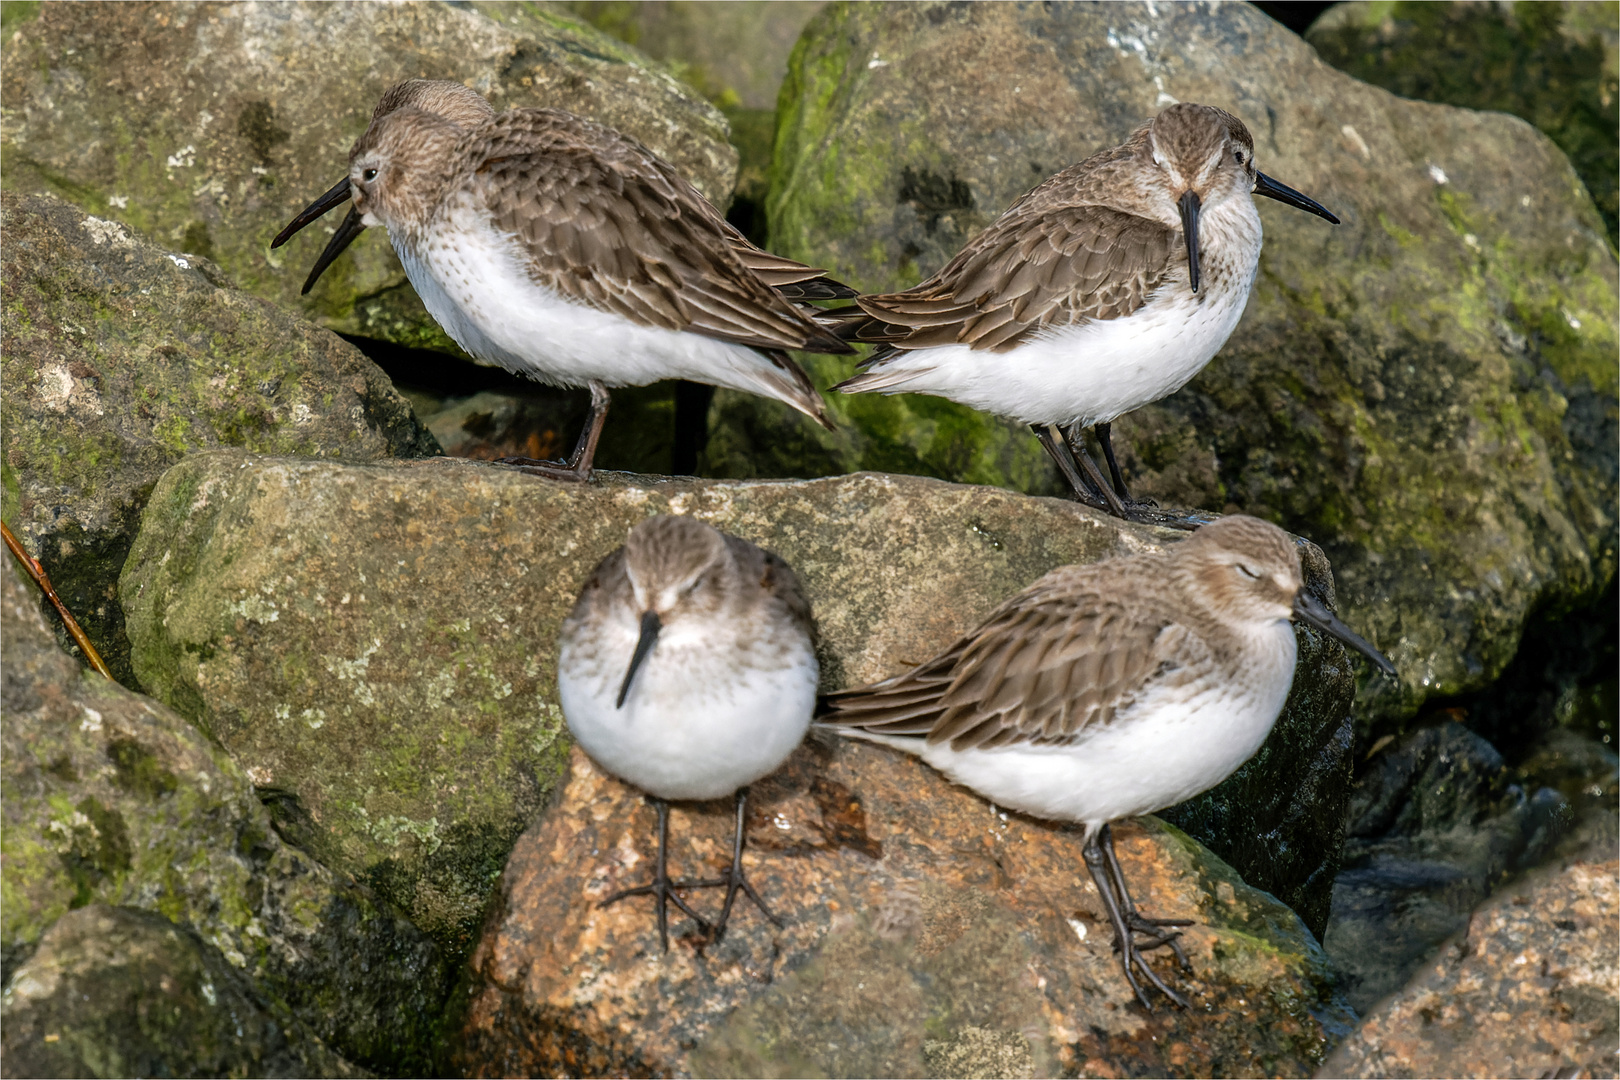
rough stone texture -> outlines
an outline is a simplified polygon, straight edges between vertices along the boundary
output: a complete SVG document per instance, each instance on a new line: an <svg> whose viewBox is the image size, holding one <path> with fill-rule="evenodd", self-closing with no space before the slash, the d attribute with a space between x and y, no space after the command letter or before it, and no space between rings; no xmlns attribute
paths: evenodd
<svg viewBox="0 0 1620 1080"><path fill-rule="evenodd" d="M1499 896L1471 916L1466 929L1399 993L1380 1005L1324 1063L1319 1077L1495 1076L1617 1076L1617 1017L1620 1013L1620 974L1614 942L1616 921L1620 916L1620 864L1610 861L1579 862L1537 878Z"/></svg>
<svg viewBox="0 0 1620 1080"><path fill-rule="evenodd" d="M832 4L806 28L784 84L768 210L772 247L869 291L908 285L931 272L1035 182L1109 144L1175 99L1221 104L1245 119L1257 135L1260 167L1334 209L1342 227L1262 199L1267 241L1249 311L1223 353L1181 393L1115 424L1138 488L1169 504L1245 510L1319 542L1332 560L1350 621L1396 661L1400 683L1364 679L1356 708L1376 734L1412 714L1424 699L1486 686L1514 654L1527 613L1594 600L1613 576L1615 556L1617 339L1616 262L1601 220L1562 151L1521 119L1400 99L1328 67L1303 41L1246 4L931 4ZM719 393L707 461L713 475L806 475L873 467L1044 491L1054 482L1035 441L1017 427L931 397L834 396L839 432L822 436L785 420L768 404ZM851 358L810 358L821 383L850 374Z"/></svg>
<svg viewBox="0 0 1620 1080"><path fill-rule="evenodd" d="M643 2L621 0L566 0L555 4L671 67L676 74L728 112L735 108L773 111L786 70L788 57L806 23L824 5L823 0L658 0Z"/></svg>
<svg viewBox="0 0 1620 1080"><path fill-rule="evenodd" d="M438 453L438 447L379 369L340 338L233 288L212 262L177 255L134 237L129 230L55 198L0 194L0 225L6 234L0 272L0 329L6 344L0 364L0 442L4 518L51 576L53 583L121 681L132 678L115 584L147 496L162 471L193 449L236 445L260 451L361 460Z"/></svg>
<svg viewBox="0 0 1620 1080"><path fill-rule="evenodd" d="M96 904L70 912L55 923L3 993L1 1046L6 1076L171 1077L252 1076L284 1077L364 1075L307 1033L285 1011L263 998L214 946L157 915L135 909Z"/></svg>
<svg viewBox="0 0 1620 1080"><path fill-rule="evenodd" d="M774 550L794 565L815 608L825 688L876 680L929 657L1051 567L1164 544L1180 535L1118 523L1070 503L917 478L861 475L801 483L684 481L606 474L586 486L541 481L506 468L450 459L357 466L221 452L190 457L167 473L154 494L121 583L138 674L154 693L217 739L260 787L276 790L280 826L336 871L363 876L453 950L472 945L487 896L515 839L544 803L564 762L567 740L555 693L555 636L585 577L640 519L661 512L689 513ZM1343 731L1353 674L1341 646L1302 631L1300 673L1279 727L1255 761L1178 818L1255 882L1325 923L1348 781ZM1312 586L1328 596L1331 578L1319 552L1305 547Z"/></svg>
<svg viewBox="0 0 1620 1080"><path fill-rule="evenodd" d="M487 96L495 107L555 105L601 121L646 142L722 208L729 201L737 165L723 116L634 50L565 14L531 4L187 3L42 4L6 19L7 68L0 79L6 188L53 191L181 250L212 258L246 289L344 332L455 352L455 346L424 311L380 229L357 242L305 299L297 293L342 211L274 253L268 243L290 218L344 175L349 147L364 130L378 97L392 82L411 77L459 79Z"/></svg>
<svg viewBox="0 0 1620 1080"><path fill-rule="evenodd" d="M1618 169L1615 103L1620 94L1620 16L1614 3L1571 2L1530 4L1396 2L1374 3L1357 0L1333 5L1306 31L1306 39L1335 67L1405 97L1512 113L1537 126L1565 151L1605 219L1611 241L1616 240Z"/></svg>
<svg viewBox="0 0 1620 1080"><path fill-rule="evenodd" d="M1112 950L1103 906L1083 866L1078 831L1001 812L905 754L817 734L779 772L751 789L748 874L785 925L776 930L751 907L736 911L724 942L709 946L688 919L676 918L671 952L661 954L650 902L632 900L601 910L600 899L647 876L657 848L652 813L638 792L601 772L577 749L560 804L525 833L511 857L488 928L474 956L459 1044L452 1040L452 1062L469 1075L925 1076L932 1075L1297 1075L1310 1071L1350 1013L1332 998L1326 960L1298 918L1188 837L1150 818L1116 827L1117 847L1138 901L1150 914L1198 919L1183 939L1195 973L1172 978L1195 1003L1190 1011L1136 1006ZM729 804L677 805L670 818L673 865L682 876L704 876L730 860ZM693 895L700 910L717 911L716 892Z"/></svg>
<svg viewBox="0 0 1620 1080"><path fill-rule="evenodd" d="M1343 865L1334 883L1332 915L1322 942L1343 980L1349 1003L1361 1013L1400 988L1439 945L1466 925L1470 913L1510 875L1537 865L1552 849L1572 814L1565 796L1549 786L1524 790L1492 745L1453 721L1419 729L1375 757L1352 791Z"/></svg>
<svg viewBox="0 0 1620 1080"><path fill-rule="evenodd" d="M4 641L0 721L0 979L10 981L54 923L87 904L127 905L188 925L265 995L351 1059L388 1074L428 1072L434 1021L453 975L430 941L364 890L336 879L327 869L282 841L252 787L227 757L169 709L84 669L58 648L37 611L36 601L7 556L0 560L0 634ZM23 1030L8 1012L4 1025L7 1075L75 1075L67 1066L13 1067L14 1030ZM156 1075L130 1058L118 1066L104 1062L105 1075ZM83 1047L63 1045L50 1052L91 1052Z"/></svg>

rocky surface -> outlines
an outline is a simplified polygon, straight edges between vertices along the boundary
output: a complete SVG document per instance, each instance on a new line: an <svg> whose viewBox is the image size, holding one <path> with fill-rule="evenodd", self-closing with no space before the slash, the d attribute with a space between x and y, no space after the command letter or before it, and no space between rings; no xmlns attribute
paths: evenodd
<svg viewBox="0 0 1620 1080"><path fill-rule="evenodd" d="M770 548L794 565L814 606L825 689L878 679L928 657L974 625L998 603L1056 566L1152 547L1180 536L1121 524L1069 503L907 477L860 475L809 482L735 483L605 475L585 487L541 481L506 468L449 459L359 466L221 452L194 456L167 472L154 494L121 583L137 673L155 694L219 741L259 788L272 793L280 829L332 868L367 880L452 950L471 946L484 904L514 840L545 802L563 763L568 742L555 696L555 635L583 580L638 520L657 512L688 513ZM1303 631L1300 675L1277 730L1256 760L1177 819L1260 884L1324 924L1348 781L1344 726L1354 674L1341 647ZM1306 546L1312 588L1330 589L1327 565Z"/></svg>
<svg viewBox="0 0 1620 1080"><path fill-rule="evenodd" d="M435 1019L454 974L431 942L367 891L345 881L279 838L253 787L229 758L170 710L88 671L58 648L8 555L0 563L0 635L5 640L0 700L0 958L8 990L4 1048L8 1075L82 1075L99 1070L99 1075L158 1075L164 1059L178 1076L214 1074L207 1061L140 1057L149 1052L187 1053L184 1046L163 1047L165 1018L131 1019L125 1000L148 992L181 1009L186 1031L217 1031L218 1014L196 1012L197 979L209 979L223 958L235 972L229 995L249 981L268 1002L238 1014L258 1032L225 1053L237 1071L323 1069L320 1055L280 1059L271 1030L288 1012L345 1056L380 1072L414 1074L428 1071ZM123 905L193 929L200 938L159 934L137 918L96 909L116 923L126 945L93 946L100 933L84 905ZM75 1003L69 990L94 987L120 963L128 970L91 1003ZM80 918L76 928L50 935L68 917ZM165 973L181 981L157 993ZM52 1032L62 1037L61 1045L42 1043Z"/></svg>
<svg viewBox="0 0 1620 1080"><path fill-rule="evenodd" d="M1506 5L1478 2L1435 4L1416 2L1371 3L1355 0L1333 5L1304 34L1325 61L1353 75L1405 97L1512 113L1537 126L1566 152L1605 219L1611 241L1617 237L1617 173L1620 169L1614 113L1620 90L1620 23L1612 6L1575 2Z"/></svg>
<svg viewBox="0 0 1620 1080"><path fill-rule="evenodd" d="M1600 217L1561 150L1517 118L1404 100L1328 67L1307 44L1247 5L1030 5L831 5L810 24L793 55L783 93L768 209L772 247L870 291L908 285L931 272L1035 182L1109 144L1176 99L1227 106L1254 128L1263 170L1319 199L1345 219L1340 228L1262 199L1267 242L1248 314L1221 355L1182 392L1115 425L1139 490L1171 504L1245 510L1318 541L1332 560L1350 619L1402 669L1401 683L1363 682L1357 705L1367 735L1394 729L1426 699L1486 687L1513 655L1528 614L1597 599L1615 571L1617 266ZM1042 491L1056 482L1026 431L935 398L862 395L831 402L841 430L825 437L784 423L770 404L719 393L705 467L715 475L802 475L874 467ZM811 358L822 383L850 374L849 358Z"/></svg>
<svg viewBox="0 0 1620 1080"><path fill-rule="evenodd" d="M343 176L351 143L364 131L377 99L391 83L410 77L460 79L487 96L498 110L511 106L560 106L618 128L650 145L722 208L730 198L737 162L722 115L631 48L558 11L528 4L261 3L40 4L8 12L5 31L8 61L1 85L6 188L55 191L101 217L123 222L175 250L211 258L246 289L346 333L453 351L456 347L426 314L380 230L359 240L306 299L298 295L308 270L339 220L336 215L274 253L268 243L287 221Z"/></svg>
<svg viewBox="0 0 1620 1080"><path fill-rule="evenodd" d="M671 951L662 954L649 901L597 907L603 896L646 877L656 850L652 812L637 792L600 772L577 749L560 803L521 838L502 881L499 901L477 950L452 1060L467 1075L954 1076L1295 1075L1310 1071L1351 1014L1333 999L1322 953L1295 915L1183 834L1150 818L1116 828L1120 861L1145 912L1199 920L1182 938L1194 973L1170 978L1192 998L1193 1009L1144 1012L1131 996L1113 952L1102 904L1083 867L1078 832L1000 811L904 754L817 734L777 774L751 789L749 876L784 924L778 930L751 908L736 910L724 941L713 946L688 921L676 918ZM672 866L683 875L705 875L730 860L729 804L678 805L671 815ZM715 910L714 894L694 896L701 910Z"/></svg>
<svg viewBox="0 0 1620 1080"><path fill-rule="evenodd" d="M8 1076L213 1076L334 1077L364 1075L303 1030L287 1013L264 999L218 949L158 915L135 909L94 904L68 913L50 927L33 955L6 987L0 1012L4 1020L0 1043Z"/></svg>
<svg viewBox="0 0 1620 1080"><path fill-rule="evenodd" d="M1351 798L1343 866L1334 883L1332 914L1323 942L1343 980L1350 1004L1361 1013L1400 988L1441 943L1465 927L1471 912L1509 876L1540 863L1553 849L1573 815L1568 800L1553 787L1524 788L1492 745L1453 721L1418 730L1375 756L1357 783Z"/></svg>
<svg viewBox="0 0 1620 1080"><path fill-rule="evenodd" d="M343 340L235 288L212 262L167 251L140 239L128 228L51 197L23 196L0 194L0 224L6 235L0 274L0 327L6 346L0 364L0 464L4 473L3 517L47 572L118 678L133 681L115 584L148 494L161 472L191 450L221 446L349 460L437 453L439 448L380 370Z"/></svg>
<svg viewBox="0 0 1620 1080"><path fill-rule="evenodd" d="M1620 910L1620 865L1611 860L1574 863L1506 891L1470 916L1466 928L1403 989L1377 1007L1322 1065L1319 1077L1504 1076L1615 1076L1620 980L1613 934Z"/></svg>

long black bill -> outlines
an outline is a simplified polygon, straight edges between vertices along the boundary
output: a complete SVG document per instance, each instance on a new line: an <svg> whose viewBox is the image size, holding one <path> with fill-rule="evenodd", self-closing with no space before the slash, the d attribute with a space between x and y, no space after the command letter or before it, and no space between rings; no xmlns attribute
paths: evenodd
<svg viewBox="0 0 1620 1080"><path fill-rule="evenodd" d="M656 611L648 610L642 615L640 623L640 636L616 702L616 708L622 708L636 673L639 667L653 648L661 627L661 621Z"/></svg>
<svg viewBox="0 0 1620 1080"><path fill-rule="evenodd" d="M1262 195L1323 218L1336 225L1341 223L1339 218L1311 198L1257 171L1253 194Z"/></svg>
<svg viewBox="0 0 1620 1080"><path fill-rule="evenodd" d="M334 234L313 267L301 290L301 295L307 295L322 273L366 228L359 211L352 207Z"/></svg>
<svg viewBox="0 0 1620 1080"><path fill-rule="evenodd" d="M1179 206L1188 256L1191 288L1194 293L1198 292L1200 281L1200 274L1198 240L1198 221L1201 204L1199 196L1190 189L1179 198Z"/></svg>
<svg viewBox="0 0 1620 1080"><path fill-rule="evenodd" d="M1339 619L1311 594L1301 589L1293 603L1293 613L1296 620L1304 622L1330 635L1367 656L1380 671L1389 677L1395 677L1397 673L1392 663L1370 643L1358 635Z"/></svg>
<svg viewBox="0 0 1620 1080"><path fill-rule="evenodd" d="M345 176L341 181L325 193L288 223L272 241L271 249L279 248L305 227L348 199L351 195L349 178Z"/></svg>

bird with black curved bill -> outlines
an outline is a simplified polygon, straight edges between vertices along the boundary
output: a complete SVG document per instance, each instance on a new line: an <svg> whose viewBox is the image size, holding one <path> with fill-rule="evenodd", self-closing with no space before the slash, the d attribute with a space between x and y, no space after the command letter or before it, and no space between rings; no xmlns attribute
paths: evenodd
<svg viewBox="0 0 1620 1080"><path fill-rule="evenodd" d="M1194 529L1199 519L1155 512L1150 502L1132 500L1114 455L1110 425L1117 417L1176 392L1209 363L1237 327L1257 271L1263 234L1253 195L1266 196L1338 224L1339 219L1315 201L1258 171L1253 137L1239 118L1212 106L1183 103L1171 106L1135 130L1125 142L1070 166L1028 192L928 280L901 292L860 296L834 313L846 340L879 344L857 375L833 388L844 393L922 393L936 395L1031 425L1080 501L1130 519ZM1112 475L1107 481L1082 442L1084 429L1093 428Z"/></svg>
<svg viewBox="0 0 1620 1080"><path fill-rule="evenodd" d="M916 756L999 806L1084 827L1083 857L1107 909L1127 980L1144 1007L1153 1008L1137 973L1181 1007L1188 1002L1146 962L1142 952L1169 945L1186 968L1174 927L1186 921L1149 918L1136 909L1114 850L1109 822L1170 807L1218 784L1258 751L1282 709L1294 676L1297 652L1294 622L1314 627L1364 654L1387 676L1396 674L1390 662L1306 590L1296 544L1282 529L1255 518L1237 515L1216 519L1164 551L1057 568L1002 605L977 628L932 659L888 680L827 696L817 722L846 736L880 743Z"/></svg>
<svg viewBox="0 0 1620 1080"><path fill-rule="evenodd" d="M392 86L379 100L369 127L350 151L348 175L293 219L270 245L277 248L320 216L351 198L354 204L313 267L303 291L369 226L384 225L405 271L432 318L474 358L558 387L589 387L592 408L574 452L565 463L504 459L534 473L560 480L589 480L612 388L680 378L780 399L824 427L832 427L815 386L786 350L852 351L806 309L811 301L853 297L854 291L801 264L765 252L749 242L676 170L639 142L605 126L554 108L519 108L496 113L484 98L457 82L412 80Z"/></svg>

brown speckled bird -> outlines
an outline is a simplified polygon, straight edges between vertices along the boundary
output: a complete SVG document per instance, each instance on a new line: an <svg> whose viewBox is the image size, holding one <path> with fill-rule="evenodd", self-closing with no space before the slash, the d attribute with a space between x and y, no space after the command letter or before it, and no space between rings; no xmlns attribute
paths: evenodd
<svg viewBox="0 0 1620 1080"><path fill-rule="evenodd" d="M1338 219L1314 201L1257 171L1251 134L1238 118L1218 108L1182 102L1135 130L1125 142L1069 167L1028 192L933 276L903 293L861 296L840 314L846 339L882 345L862 364L867 370L834 388L843 392L930 393L1030 424L1081 500L1121 516L1144 517L1131 503L1113 453L1109 426L1116 417L1177 391L1212 359L1239 323L1257 268L1263 233L1252 195L1264 195L1338 223ZM1079 439L1083 428L1094 427L1112 473L1111 489Z"/></svg>
<svg viewBox="0 0 1620 1080"><path fill-rule="evenodd" d="M754 247L666 162L631 137L561 110L525 108L496 113L480 95L458 83L414 80L393 86L379 101L369 128L350 151L349 175L290 222L273 247L351 196L354 204L311 272L304 291L366 226L382 224L425 308L470 355L553 385L591 388L592 411L573 456L563 464L511 459L542 475L569 480L587 480L612 388L682 378L773 397L831 428L816 388L785 350L852 351L795 302L852 297L854 292L806 266Z"/></svg>

